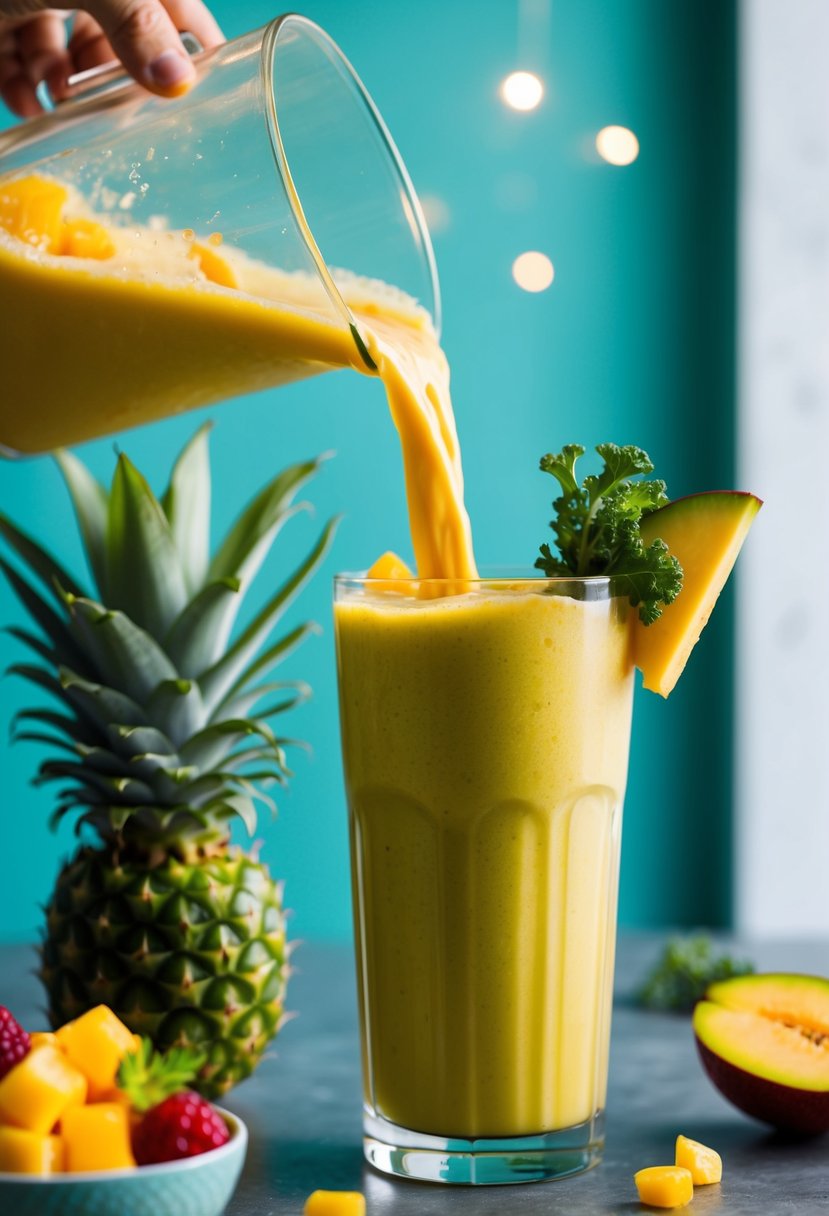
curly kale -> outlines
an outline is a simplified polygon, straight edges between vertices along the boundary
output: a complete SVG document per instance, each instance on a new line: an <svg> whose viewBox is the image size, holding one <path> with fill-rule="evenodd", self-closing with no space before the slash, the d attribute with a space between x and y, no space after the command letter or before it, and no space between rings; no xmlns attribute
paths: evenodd
<svg viewBox="0 0 829 1216"><path fill-rule="evenodd" d="M660 539L646 545L639 530L642 517L668 503L663 480L630 480L652 471L653 465L642 448L609 444L598 445L596 451L605 463L600 474L586 476L581 486L576 475L576 462L586 451L581 445L569 444L559 453L542 456L539 468L557 479L563 493L552 503L556 514L550 525L555 535L556 555L549 544L542 544L535 566L549 576L612 576L639 612L643 624L651 624L661 615L662 607L674 601L682 586L682 567Z"/></svg>

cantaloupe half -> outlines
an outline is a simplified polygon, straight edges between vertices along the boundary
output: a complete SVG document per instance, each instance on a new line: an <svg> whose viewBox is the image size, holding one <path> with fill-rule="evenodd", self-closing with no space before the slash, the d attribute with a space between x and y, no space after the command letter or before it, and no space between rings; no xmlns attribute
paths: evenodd
<svg viewBox="0 0 829 1216"><path fill-rule="evenodd" d="M813 1134L829 1131L829 979L818 976L779 973L746 975L713 984L694 1010L693 1025L701 1060L712 1081L729 1101L750 1116L790 1132Z"/></svg>
<svg viewBox="0 0 829 1216"><path fill-rule="evenodd" d="M683 569L683 587L677 599L665 608L660 618L650 626L645 626L637 619L634 625L633 642L634 663L643 673L643 687L667 697L674 687L707 621L732 568L751 525L762 503L755 495L736 491L716 491L696 494L676 500L644 517L641 524L641 534L647 545L660 537L679 561Z"/></svg>

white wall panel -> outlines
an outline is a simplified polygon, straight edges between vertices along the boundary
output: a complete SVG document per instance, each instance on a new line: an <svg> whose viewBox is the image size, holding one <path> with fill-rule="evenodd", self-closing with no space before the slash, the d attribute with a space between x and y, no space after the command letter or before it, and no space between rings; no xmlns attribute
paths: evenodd
<svg viewBox="0 0 829 1216"><path fill-rule="evenodd" d="M738 585L737 916L739 928L766 935L829 931L829 3L825 0L744 0L741 15L740 404L739 432L740 482L766 500L741 560Z"/></svg>

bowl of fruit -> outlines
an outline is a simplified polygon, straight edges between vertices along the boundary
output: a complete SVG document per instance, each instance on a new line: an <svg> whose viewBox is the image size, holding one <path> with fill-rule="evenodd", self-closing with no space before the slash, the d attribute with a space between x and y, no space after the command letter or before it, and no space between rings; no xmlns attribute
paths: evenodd
<svg viewBox="0 0 829 1216"><path fill-rule="evenodd" d="M154 1050L149 1040L137 1038L106 1006L98 1006L51 1033L26 1033L8 1010L0 1006L0 1211L29 1216L217 1216L229 1201L244 1163L248 1131L238 1117L213 1105L191 1088L205 1058L191 1047L177 1047L163 1053Z"/></svg>

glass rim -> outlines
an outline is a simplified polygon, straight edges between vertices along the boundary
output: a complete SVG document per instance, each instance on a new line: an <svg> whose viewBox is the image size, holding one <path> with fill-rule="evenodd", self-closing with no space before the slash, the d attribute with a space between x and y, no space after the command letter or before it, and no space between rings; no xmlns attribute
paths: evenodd
<svg viewBox="0 0 829 1216"><path fill-rule="evenodd" d="M406 166L385 122L358 73L335 41L315 22L297 13L287 13L273 19L264 29L261 61L268 130L274 155L297 227L332 303L350 329L362 357L373 371L375 366L352 312L338 289L305 215L300 196L292 175L282 135L273 84L279 40L289 30L298 29L343 69L344 76L360 98L386 152L400 185L402 199L418 239L432 296L430 301L418 301L429 314L436 336L440 338L442 319L440 289L435 256L424 213Z"/></svg>
<svg viewBox="0 0 829 1216"><path fill-rule="evenodd" d="M448 594L461 594L468 590L508 588L538 590L545 587L579 586L600 593L605 589L612 594L614 587L618 585L618 577L611 575L582 576L571 574L550 576L542 574L528 574L525 568L492 567L490 572L486 568L473 578L457 576L421 578L415 575L403 578L379 575L370 578L367 571L345 571L334 574L333 581L335 589L358 587L370 589L374 587L416 591L423 588L449 588Z"/></svg>

